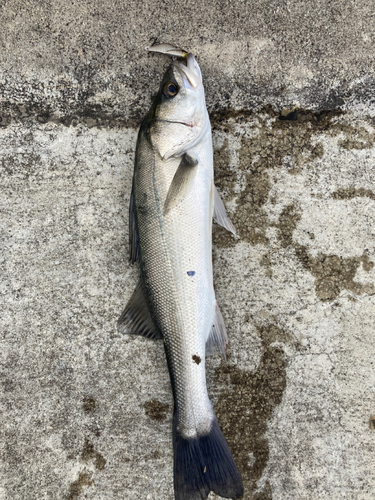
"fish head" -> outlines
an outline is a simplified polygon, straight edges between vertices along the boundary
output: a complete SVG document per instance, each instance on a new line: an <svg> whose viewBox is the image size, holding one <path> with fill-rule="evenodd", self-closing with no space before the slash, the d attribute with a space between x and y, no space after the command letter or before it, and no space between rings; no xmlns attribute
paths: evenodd
<svg viewBox="0 0 375 500"><path fill-rule="evenodd" d="M209 119L206 107L204 90L201 71L198 64L193 55L189 53L186 58L186 64L182 61L173 61L164 75L158 93L147 117L147 123L149 130L149 136L153 147L160 155L164 159L181 156L200 140L210 126Z"/></svg>

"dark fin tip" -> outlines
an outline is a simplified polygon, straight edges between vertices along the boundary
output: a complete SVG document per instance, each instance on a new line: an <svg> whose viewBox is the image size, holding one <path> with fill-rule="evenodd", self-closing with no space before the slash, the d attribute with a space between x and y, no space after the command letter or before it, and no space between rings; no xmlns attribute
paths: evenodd
<svg viewBox="0 0 375 500"><path fill-rule="evenodd" d="M238 499L243 496L243 489L242 480L227 443L215 418L213 425L209 434L192 439L186 439L179 434L176 428L176 423L174 418L174 474L175 500L206 500L210 490L224 498Z"/></svg>

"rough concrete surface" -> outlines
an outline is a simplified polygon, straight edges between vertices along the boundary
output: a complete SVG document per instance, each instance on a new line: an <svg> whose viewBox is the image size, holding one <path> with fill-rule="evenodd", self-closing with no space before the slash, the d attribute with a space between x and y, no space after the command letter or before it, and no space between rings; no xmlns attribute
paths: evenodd
<svg viewBox="0 0 375 500"><path fill-rule="evenodd" d="M173 500L171 423L173 403L162 342L118 336L115 323L136 283L138 272L127 260L128 210L137 128L168 62L164 57L145 53L144 47L156 40L180 45L196 54L202 69L213 130L216 181L238 233L237 239L218 227L214 228L214 282L230 338L227 364L215 356L207 362L208 389L219 420L243 476L246 500L338 499L369 500L375 497L375 400L375 142L375 6L372 0L215 1L174 3L147 1L43 1L8 0L0 3L0 101L1 239L0 500L83 499Z"/></svg>

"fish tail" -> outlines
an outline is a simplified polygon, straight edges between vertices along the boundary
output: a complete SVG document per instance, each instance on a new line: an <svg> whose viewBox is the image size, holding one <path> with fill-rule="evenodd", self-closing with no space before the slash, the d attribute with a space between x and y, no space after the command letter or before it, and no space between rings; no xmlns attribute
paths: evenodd
<svg viewBox="0 0 375 500"><path fill-rule="evenodd" d="M190 439L185 438L177 431L177 418L174 418L173 427L174 433L174 480L175 500L206 500L210 490L224 498L237 499L243 496L243 489L242 480L227 443L215 417L210 433Z"/></svg>

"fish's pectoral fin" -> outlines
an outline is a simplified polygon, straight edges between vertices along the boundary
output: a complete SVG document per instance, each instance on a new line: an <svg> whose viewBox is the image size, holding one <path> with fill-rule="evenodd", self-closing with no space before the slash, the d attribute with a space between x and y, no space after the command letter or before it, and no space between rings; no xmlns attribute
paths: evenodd
<svg viewBox="0 0 375 500"><path fill-rule="evenodd" d="M185 153L182 157L181 161L174 176L168 191L163 210L164 215L177 206L184 198L189 191L196 172L195 168L198 163L198 161Z"/></svg>
<svg viewBox="0 0 375 500"><path fill-rule="evenodd" d="M225 207L218 191L215 185L213 183L214 199L214 210L213 217L217 223L231 232L236 236L236 231L226 211Z"/></svg>
<svg viewBox="0 0 375 500"><path fill-rule="evenodd" d="M134 189L133 187L132 189L129 206L129 260L133 263L140 260L140 248L138 231L137 222L137 218L135 206Z"/></svg>
<svg viewBox="0 0 375 500"><path fill-rule="evenodd" d="M119 333L127 334L140 335L150 339L161 339L162 335L156 327L149 311L141 280L140 280L129 301L126 306L117 323L117 328Z"/></svg>
<svg viewBox="0 0 375 500"><path fill-rule="evenodd" d="M226 329L222 315L218 305L216 304L215 310L215 314L211 330L207 339L206 344L206 356L209 356L217 352L220 352L225 361L226 357L226 347L228 343L228 338L227 334Z"/></svg>

